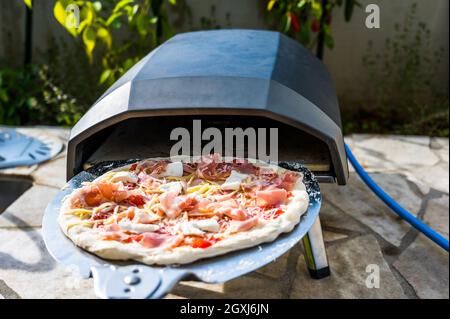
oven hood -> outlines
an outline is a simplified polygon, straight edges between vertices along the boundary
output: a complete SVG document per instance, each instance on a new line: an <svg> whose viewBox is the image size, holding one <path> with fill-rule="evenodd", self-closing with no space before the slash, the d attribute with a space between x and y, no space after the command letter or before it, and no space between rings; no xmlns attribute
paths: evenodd
<svg viewBox="0 0 450 319"><path fill-rule="evenodd" d="M231 116L235 115L264 117L288 125L304 132L323 142L328 149L332 174L339 184L345 184L348 177L347 159L345 154L339 106L331 79L324 65L306 49L293 40L277 32L248 30L218 30L186 33L177 35L148 54L106 91L72 129L68 146L67 173L68 180L83 169L83 163L95 150L97 142L90 142L91 138L113 126L134 118L198 116Z"/></svg>

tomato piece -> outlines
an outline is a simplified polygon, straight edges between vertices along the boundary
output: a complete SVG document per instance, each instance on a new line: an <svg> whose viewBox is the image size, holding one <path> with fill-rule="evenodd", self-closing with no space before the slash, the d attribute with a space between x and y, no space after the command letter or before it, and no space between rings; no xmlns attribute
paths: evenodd
<svg viewBox="0 0 450 319"><path fill-rule="evenodd" d="M133 195L129 197L128 196L127 200L129 203L135 206L141 206L145 204L145 200L143 196L141 195Z"/></svg>
<svg viewBox="0 0 450 319"><path fill-rule="evenodd" d="M275 218L283 214L284 212L282 209L278 209L274 214Z"/></svg>
<svg viewBox="0 0 450 319"><path fill-rule="evenodd" d="M196 238L192 240L191 246L194 248L205 248L210 247L213 243L211 241L201 238Z"/></svg>
<svg viewBox="0 0 450 319"><path fill-rule="evenodd" d="M135 171L137 167L137 163L135 163L131 165L130 170L131 171Z"/></svg>
<svg viewBox="0 0 450 319"><path fill-rule="evenodd" d="M122 239L122 242L125 243L132 243L133 241L133 240L132 236L128 236L130 237L126 237Z"/></svg>

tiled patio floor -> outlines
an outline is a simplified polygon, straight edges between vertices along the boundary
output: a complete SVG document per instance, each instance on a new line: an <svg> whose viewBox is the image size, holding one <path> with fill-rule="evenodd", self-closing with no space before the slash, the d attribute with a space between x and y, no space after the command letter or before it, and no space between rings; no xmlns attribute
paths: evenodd
<svg viewBox="0 0 450 319"><path fill-rule="evenodd" d="M332 275L324 280L313 280L308 276L301 246L297 246L276 261L255 272L224 284L211 285L195 282L183 282L177 285L168 298L449 298L449 258L447 254L396 216L366 188L352 171L348 186L321 184L324 200L321 216ZM95 298L92 279L80 279L52 259L45 249L41 234L41 220L46 205L65 182L65 157L64 153L49 162L35 167L0 171L0 175L23 175L34 179L33 187L28 190L0 215L0 298ZM449 226L449 140L420 137L356 135L345 138L355 154L376 181L404 206L448 238ZM367 265L377 265L380 272L380 288L366 288L366 281L369 274L366 270ZM65 142L68 137L68 130L44 128L44 132L56 136Z"/></svg>

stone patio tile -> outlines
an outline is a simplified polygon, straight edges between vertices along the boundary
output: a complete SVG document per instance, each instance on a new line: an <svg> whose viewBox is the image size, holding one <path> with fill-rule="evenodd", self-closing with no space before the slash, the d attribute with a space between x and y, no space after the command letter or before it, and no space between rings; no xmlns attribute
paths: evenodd
<svg viewBox="0 0 450 319"><path fill-rule="evenodd" d="M449 151L448 146L445 148L443 148L436 150L433 151L437 154L441 161L448 164L449 160Z"/></svg>
<svg viewBox="0 0 450 319"><path fill-rule="evenodd" d="M328 185L323 187L321 184L321 189L324 190L323 194L323 198L322 205L320 213L321 223L323 228L330 228L337 229L345 231L349 230L353 232L363 233L365 232L362 226L354 220L354 218L344 212L340 211L333 207L327 197L333 198L333 194L326 194L334 191L335 186Z"/></svg>
<svg viewBox="0 0 450 319"><path fill-rule="evenodd" d="M36 184L49 186L57 188L62 188L66 183L66 159L65 155L60 157L59 157L43 164L39 166L40 167L31 174Z"/></svg>
<svg viewBox="0 0 450 319"><path fill-rule="evenodd" d="M24 166L8 168L0 169L0 175L9 175L24 176L28 176L32 174L32 172L36 170L38 166L39 165L33 165L31 166Z"/></svg>
<svg viewBox="0 0 450 319"><path fill-rule="evenodd" d="M277 298L281 297L276 281L280 279L280 276L285 274L289 252L287 252L276 260L255 272L276 280L272 281L252 274L223 284L209 284L193 281L189 281L183 282L177 285L168 298L240 298L239 296L243 298ZM233 296L233 291L239 291L239 287L247 285L246 284L254 285L256 287L267 285L271 286L259 292L252 291L244 292L238 292L240 295ZM324 231L324 239L328 242L334 241L340 239L346 238L347 235ZM266 291L269 289L274 291Z"/></svg>
<svg viewBox="0 0 450 319"><path fill-rule="evenodd" d="M265 278L257 278L251 275L248 275L243 277L227 282L223 284L223 298L253 298L260 299L258 298L266 299L281 298L282 296L278 281L263 279Z"/></svg>
<svg viewBox="0 0 450 319"><path fill-rule="evenodd" d="M39 130L43 130L48 132L49 131L60 138L60 139L64 141L68 141L70 136L70 129L68 128L52 126L39 126L34 129Z"/></svg>
<svg viewBox="0 0 450 319"><path fill-rule="evenodd" d="M437 164L431 167L426 167L410 170L405 171L405 174L408 175L409 179L414 181L419 186L423 183L429 189L431 188L449 194L449 163L441 161Z"/></svg>
<svg viewBox="0 0 450 319"><path fill-rule="evenodd" d="M444 138L432 137L430 140L430 148L434 150L443 150L448 152L449 150L449 138ZM448 158L447 159L448 161Z"/></svg>
<svg viewBox="0 0 450 319"><path fill-rule="evenodd" d="M274 279L278 279L280 276L284 274L286 267L289 254L290 251L287 252L275 260L264 267L261 268L256 271L257 273L265 275ZM297 244L301 246L301 243Z"/></svg>
<svg viewBox="0 0 450 319"><path fill-rule="evenodd" d="M168 294L163 298L166 299L186 299L186 298L175 295L175 294L170 293Z"/></svg>
<svg viewBox="0 0 450 319"><path fill-rule="evenodd" d="M38 185L34 185L24 193L10 206L0 215L0 227L28 227L32 226L34 227L41 226L43 214L47 205L51 201L58 191L57 189L45 186Z"/></svg>
<svg viewBox="0 0 450 319"><path fill-rule="evenodd" d="M394 262L394 266L409 283L414 289L417 295L421 298L429 299L440 298L449 299L449 258L448 253L444 251L438 246L422 235L420 234L417 238L400 256L398 260Z"/></svg>
<svg viewBox="0 0 450 319"><path fill-rule="evenodd" d="M354 140L353 139L353 135L348 135L344 136L344 141L349 147L353 147L354 143L353 145Z"/></svg>
<svg viewBox="0 0 450 319"><path fill-rule="evenodd" d="M223 284L210 284L198 281L183 281L178 283L166 297L170 299L176 298L178 299L182 298L208 299L213 299L222 298L223 294Z"/></svg>
<svg viewBox="0 0 450 319"><path fill-rule="evenodd" d="M348 236L344 234L328 231L324 230L323 232L323 236L325 243L330 243L339 240L343 239L348 238Z"/></svg>
<svg viewBox="0 0 450 319"><path fill-rule="evenodd" d="M57 264L45 249L40 230L36 228L16 229L10 229L0 228L0 279L4 284L0 285L0 294L7 298L15 293L22 298L94 298L93 283L91 279L83 279L74 275L66 268Z"/></svg>
<svg viewBox="0 0 450 319"><path fill-rule="evenodd" d="M394 245L399 246L403 237L411 227L404 222L387 207L379 198L375 196L355 174L352 174L346 186L342 187L335 185L327 185L323 184L321 187L325 197L329 201L346 213L369 227L380 235L386 240ZM379 173L371 175L376 182L391 196L412 213L417 214L421 205L421 199L416 193L412 191L405 178L398 174L392 174ZM324 218L325 226L327 223L326 214Z"/></svg>
<svg viewBox="0 0 450 319"><path fill-rule="evenodd" d="M433 185L431 185L424 180L419 178L418 170L409 171L405 170L406 171L402 171L402 175L411 183L415 185L422 195L424 196L430 192ZM426 170L427 170L431 169L427 167Z"/></svg>
<svg viewBox="0 0 450 319"><path fill-rule="evenodd" d="M383 257L379 246L373 234L359 237L328 247L328 254L331 270L331 276L320 280L311 279L306 269L305 261L303 256L299 256L299 262L297 266L297 273L292 292L290 298L347 298L359 298L363 299L376 298L405 298L403 290L395 278ZM367 288L366 283L366 279L371 273L366 272L366 267L370 264L379 266L380 282L380 288Z"/></svg>
<svg viewBox="0 0 450 319"><path fill-rule="evenodd" d="M437 155L429 148L430 138L426 137L383 136L370 135L353 135L353 152L364 168L372 172L377 171L398 170L402 171L406 169L415 169L419 167L429 167L438 163L439 159Z"/></svg>
<svg viewBox="0 0 450 319"><path fill-rule="evenodd" d="M281 292L279 286L276 281L266 279L250 274L222 284L209 284L198 282L183 282L177 285L172 291L170 295L179 298L208 299L212 299L223 298L228 299L245 298L261 298L266 299L281 298Z"/></svg>
<svg viewBox="0 0 450 319"><path fill-rule="evenodd" d="M443 195L442 197L430 200L428 204L424 218L424 222L429 225L439 233L449 239L449 196Z"/></svg>
<svg viewBox="0 0 450 319"><path fill-rule="evenodd" d="M387 138L414 144L428 147L430 146L431 138L427 136L413 135L386 135L383 137Z"/></svg>

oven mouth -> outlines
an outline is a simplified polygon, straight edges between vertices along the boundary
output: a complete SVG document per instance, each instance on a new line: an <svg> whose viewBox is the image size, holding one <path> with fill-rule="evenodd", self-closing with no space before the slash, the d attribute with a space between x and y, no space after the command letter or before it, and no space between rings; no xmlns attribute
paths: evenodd
<svg viewBox="0 0 450 319"><path fill-rule="evenodd" d="M277 129L278 141L278 162L298 163L304 165L317 175L332 175L333 168L328 145L322 140L309 133L282 122L262 116L238 115L222 115L157 116L130 118L112 125L90 136L76 146L75 153L81 155L77 164L78 172L101 162L110 161L121 161L131 159L142 159L156 157L169 157L171 149L180 139L170 140L172 129L183 128L189 132L190 140L190 155L196 155L192 139L199 133L194 131L200 123L201 135L207 128L214 128L221 132L222 142L222 154L225 154L227 129L234 129L239 128L243 131L253 128L256 133L257 142L266 143L265 150L268 155L271 150L270 135ZM248 148L250 140L247 136L244 140L244 149L239 153L233 148L233 156L244 153L244 158L249 156ZM201 150L211 141L211 137L201 140ZM258 134L258 129L265 129L265 136ZM254 149L259 150L258 145Z"/></svg>

